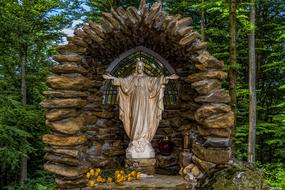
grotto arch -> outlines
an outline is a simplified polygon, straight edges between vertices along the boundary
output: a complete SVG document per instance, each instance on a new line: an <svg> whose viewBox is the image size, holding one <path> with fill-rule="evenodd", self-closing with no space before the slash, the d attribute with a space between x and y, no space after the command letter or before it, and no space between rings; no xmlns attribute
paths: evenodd
<svg viewBox="0 0 285 190"><path fill-rule="evenodd" d="M211 56L207 49L207 43L200 40L198 33L192 30L191 23L191 18L182 18L178 15L172 16L163 11L160 3L154 3L150 8L142 1L139 8L129 7L125 9L121 7L112 10L108 13L103 13L103 21L99 24L91 21L75 31L75 37L68 37L68 44L58 47L59 54L54 57L55 61L59 63L49 69L56 75L48 78L47 83L50 89L44 93L48 97L40 104L47 109L46 118L46 125L50 130L49 134L43 135L43 141L46 145L45 149L46 153L45 157L47 161L44 165L45 169L56 174L56 181L58 188L73 188L86 186L86 182L82 176L88 167L112 168L116 163L120 164L123 160L125 141L120 139L120 131L123 131L117 118L115 105L105 106L102 102L103 98L102 87L104 83L102 75L112 69L120 59L120 55L129 50L144 49L159 58L163 63L167 63L180 77L179 86L179 105L166 111L161 125L175 137L180 136L172 142L177 144L176 149L179 154L172 158L177 159L176 166L180 167L180 173L186 181L195 184L211 169L226 165L231 159L231 129L234 119L234 115L228 104L230 100L228 92L222 89L221 84L226 78L226 73L222 71L224 63Z"/></svg>
<svg viewBox="0 0 285 190"><path fill-rule="evenodd" d="M155 52L150 49L147 48L143 46L139 46L132 49L128 50L120 55L110 64L106 70L106 72L112 73L112 72L117 65L124 59L130 55L134 54L138 52L144 52L152 56L165 66L166 68L169 72L171 74L175 73L174 69L169 65L168 61L163 58L162 56Z"/></svg>
<svg viewBox="0 0 285 190"><path fill-rule="evenodd" d="M135 69L136 61L139 60L143 61L146 65L145 66L145 74L154 77L158 77L162 75L167 76L175 73L175 70L168 63L165 59L155 52L143 46L139 46L129 50L123 53L110 64L106 70L106 72L116 77L126 77L136 70ZM165 106L177 104L178 86L176 81L171 80L167 83L164 98ZM103 92L104 92L103 104L115 104L116 96L117 92L116 87L113 86L111 80L105 81Z"/></svg>

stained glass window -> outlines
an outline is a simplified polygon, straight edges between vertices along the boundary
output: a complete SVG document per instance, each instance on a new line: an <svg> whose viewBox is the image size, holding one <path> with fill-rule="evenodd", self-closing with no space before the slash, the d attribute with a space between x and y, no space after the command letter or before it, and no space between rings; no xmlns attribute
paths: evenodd
<svg viewBox="0 0 285 190"><path fill-rule="evenodd" d="M123 59L111 70L110 74L116 77L126 77L130 75L135 72L137 60L141 60L145 63L144 67L144 71L146 75L154 77L158 77L162 75L167 76L172 74L157 58L150 54L144 51L137 51L129 55ZM178 96L177 85L174 80L169 80L168 84L166 85L164 97L164 103L167 107L167 105L173 105L177 104L177 94ZM104 85L104 105L111 105L116 104L117 100L116 98L117 94L117 87L113 86L111 80L107 80Z"/></svg>

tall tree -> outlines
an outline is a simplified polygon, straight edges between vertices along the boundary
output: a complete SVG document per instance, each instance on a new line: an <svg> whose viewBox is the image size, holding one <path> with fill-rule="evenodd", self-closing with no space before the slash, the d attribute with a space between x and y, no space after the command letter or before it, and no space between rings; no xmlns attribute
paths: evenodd
<svg viewBox="0 0 285 190"><path fill-rule="evenodd" d="M255 163L255 154L256 134L256 69L255 48L255 0L251 0L250 3L250 22L252 27L250 32L248 41L249 43L249 94L249 127L248 146L248 162L253 163Z"/></svg>
<svg viewBox="0 0 285 190"><path fill-rule="evenodd" d="M236 119L237 107L237 94L236 90L237 76L237 62L236 33L236 21L237 15L236 17L237 7L237 0L231 0L230 2L230 6L229 11L230 9L229 18L229 34L230 38L229 47L229 71L228 69L229 77L229 91L231 99L231 100L230 104L234 113ZM236 120L233 127L234 128L235 128L236 124ZM234 130L233 130L232 134L234 134Z"/></svg>
<svg viewBox="0 0 285 190"><path fill-rule="evenodd" d="M201 13L201 37L202 41L205 41L205 2L206 1L202 0Z"/></svg>

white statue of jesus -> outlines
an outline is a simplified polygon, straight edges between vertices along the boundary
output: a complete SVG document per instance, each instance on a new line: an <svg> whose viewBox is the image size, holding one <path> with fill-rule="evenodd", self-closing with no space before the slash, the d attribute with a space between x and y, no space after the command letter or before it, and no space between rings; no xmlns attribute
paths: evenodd
<svg viewBox="0 0 285 190"><path fill-rule="evenodd" d="M164 76L158 77L150 77L144 74L144 64L142 61L138 61L136 67L136 72L133 74L125 78L116 78L109 74L103 76L104 79L112 80L113 84L118 87L118 95L117 95L119 107L119 117L123 124L130 141L129 145L126 151L126 157L136 159L151 158L155 158L155 153L150 142L154 136L162 116L162 112L164 109L163 102L163 98L165 86L168 82L169 79L178 79L179 77L175 74L165 77Z"/></svg>

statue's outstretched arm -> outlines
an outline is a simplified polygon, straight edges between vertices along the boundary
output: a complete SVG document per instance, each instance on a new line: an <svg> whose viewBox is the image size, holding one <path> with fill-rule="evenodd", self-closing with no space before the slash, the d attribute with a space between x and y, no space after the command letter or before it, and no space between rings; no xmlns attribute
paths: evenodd
<svg viewBox="0 0 285 190"><path fill-rule="evenodd" d="M179 79L179 76L175 74L171 74L173 75L167 76L164 78L167 80L175 80Z"/></svg>
<svg viewBox="0 0 285 190"><path fill-rule="evenodd" d="M113 80L117 78L115 77L108 73L108 74L103 75L103 78L106 80Z"/></svg>

